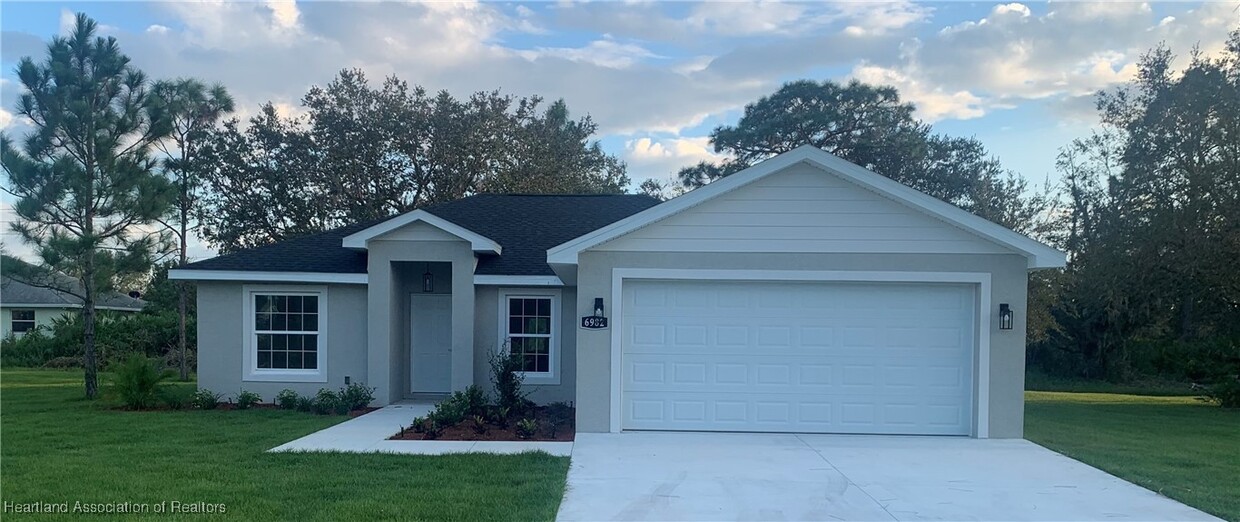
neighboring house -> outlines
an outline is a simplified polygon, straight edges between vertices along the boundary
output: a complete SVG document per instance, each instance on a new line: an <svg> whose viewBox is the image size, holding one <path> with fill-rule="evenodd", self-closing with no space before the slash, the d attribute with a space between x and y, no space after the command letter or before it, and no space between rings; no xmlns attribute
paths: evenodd
<svg viewBox="0 0 1240 522"><path fill-rule="evenodd" d="M170 278L198 281L199 385L222 392L255 391L269 398L285 387L306 393L355 381L377 387L379 404L489 383L488 356L506 344L525 356L526 378L538 401L575 401L578 431L671 430L924 434L1018 437L1022 436L1027 271L1064 266L1064 253L812 147L801 147L665 203L638 195L479 195L393 217L197 262L171 272Z"/></svg>
<svg viewBox="0 0 1240 522"><path fill-rule="evenodd" d="M4 274L0 279L0 337L8 337L10 334L20 336L39 326L49 326L54 319L80 311L82 300L73 295L45 287L30 285ZM103 293L95 307L100 310L111 310L123 312L140 312L145 304L142 300L114 292ZM63 288L77 288L78 285L65 278L67 286Z"/></svg>

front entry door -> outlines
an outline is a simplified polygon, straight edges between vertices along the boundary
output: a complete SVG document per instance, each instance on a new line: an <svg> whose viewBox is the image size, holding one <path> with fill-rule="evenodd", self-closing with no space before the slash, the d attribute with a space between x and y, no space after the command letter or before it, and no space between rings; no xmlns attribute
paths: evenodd
<svg viewBox="0 0 1240 522"><path fill-rule="evenodd" d="M411 322L411 393L446 393L450 391L451 359L451 294L412 294L410 302Z"/></svg>

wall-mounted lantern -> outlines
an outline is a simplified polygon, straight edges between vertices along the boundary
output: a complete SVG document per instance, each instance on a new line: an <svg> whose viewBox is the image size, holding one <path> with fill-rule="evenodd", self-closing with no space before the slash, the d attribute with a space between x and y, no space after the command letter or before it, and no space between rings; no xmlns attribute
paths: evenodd
<svg viewBox="0 0 1240 522"><path fill-rule="evenodd" d="M1009 330L1013 329L1014 317L1014 313L1008 303L1001 303L999 309L999 329L1004 330Z"/></svg>
<svg viewBox="0 0 1240 522"><path fill-rule="evenodd" d="M605 315L604 299L600 297L594 299L593 311L593 315L581 317L581 328L595 330L608 328L608 321Z"/></svg>
<svg viewBox="0 0 1240 522"><path fill-rule="evenodd" d="M433 292L433 275L429 268L429 262L426 265L426 270L423 276L422 292L429 293Z"/></svg>

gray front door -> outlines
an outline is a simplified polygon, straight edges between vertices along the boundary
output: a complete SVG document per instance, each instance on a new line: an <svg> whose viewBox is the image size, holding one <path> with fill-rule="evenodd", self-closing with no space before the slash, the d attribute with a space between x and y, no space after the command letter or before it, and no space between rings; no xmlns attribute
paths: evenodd
<svg viewBox="0 0 1240 522"><path fill-rule="evenodd" d="M451 294L412 294L410 303L411 321L411 392L420 393L446 393L450 391L451 362Z"/></svg>

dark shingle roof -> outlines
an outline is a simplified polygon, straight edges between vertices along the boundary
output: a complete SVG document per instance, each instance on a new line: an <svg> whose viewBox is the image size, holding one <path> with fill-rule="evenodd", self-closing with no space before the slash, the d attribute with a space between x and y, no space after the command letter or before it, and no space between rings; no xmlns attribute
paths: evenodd
<svg viewBox="0 0 1240 522"><path fill-rule="evenodd" d="M502 246L502 256L482 255L475 272L480 275L553 275L546 261L546 250L656 205L658 201L645 195L543 195L483 194L425 208L426 211L493 240ZM366 252L342 248L343 238L379 222L375 221L348 226L321 233L245 250L187 265L185 269L297 272L366 273Z"/></svg>
<svg viewBox="0 0 1240 522"><path fill-rule="evenodd" d="M68 308L76 308L81 306L82 300L73 294L83 295L82 287L79 281L66 275L33 265L15 257L7 255L0 255L0 304L6 307L35 306L62 306ZM108 291L97 294L96 306L106 308L135 311L139 311L146 305L145 301L131 297L121 292Z"/></svg>

